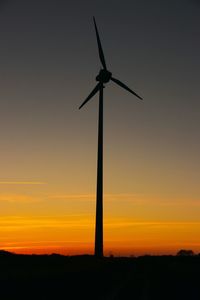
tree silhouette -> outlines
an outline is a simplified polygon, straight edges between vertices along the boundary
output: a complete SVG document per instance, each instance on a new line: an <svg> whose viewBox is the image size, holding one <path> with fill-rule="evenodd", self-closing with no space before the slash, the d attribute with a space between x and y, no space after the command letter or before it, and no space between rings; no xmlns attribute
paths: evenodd
<svg viewBox="0 0 200 300"><path fill-rule="evenodd" d="M194 254L194 252L192 250L188 250L182 249L177 252L177 256L193 256Z"/></svg>

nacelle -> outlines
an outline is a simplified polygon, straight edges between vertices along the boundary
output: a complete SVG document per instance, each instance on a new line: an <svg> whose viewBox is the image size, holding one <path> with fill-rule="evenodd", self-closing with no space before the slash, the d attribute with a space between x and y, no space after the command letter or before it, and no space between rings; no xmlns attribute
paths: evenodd
<svg viewBox="0 0 200 300"><path fill-rule="evenodd" d="M105 83L109 82L110 79L112 75L112 73L104 69L101 69L99 73L96 78L96 80L100 82Z"/></svg>

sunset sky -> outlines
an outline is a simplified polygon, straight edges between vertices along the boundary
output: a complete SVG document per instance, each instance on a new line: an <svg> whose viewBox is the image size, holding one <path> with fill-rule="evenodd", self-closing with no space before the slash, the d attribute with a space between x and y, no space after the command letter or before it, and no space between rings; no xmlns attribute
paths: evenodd
<svg viewBox="0 0 200 300"><path fill-rule="evenodd" d="M142 101L110 82L105 90L104 186L104 244L105 254L128 255L175 253L182 248L200 252L200 96L200 4L198 0L83 0L28 0L0 0L0 179L0 249L21 253L50 253L54 252L68 254L93 253L94 247L97 140L98 97L93 98L82 110L77 110L95 85L95 78L100 69L100 65L92 16L96 18L108 67L114 75L143 97Z"/></svg>

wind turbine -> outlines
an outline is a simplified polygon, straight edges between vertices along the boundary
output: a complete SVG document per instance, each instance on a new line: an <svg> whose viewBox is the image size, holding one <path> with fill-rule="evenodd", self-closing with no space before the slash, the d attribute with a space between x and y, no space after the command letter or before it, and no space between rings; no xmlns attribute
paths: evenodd
<svg viewBox="0 0 200 300"><path fill-rule="evenodd" d="M125 89L134 95L138 98L142 100L142 98L127 86L119 80L113 77L111 72L107 68L107 67L102 47L97 27L96 22L94 16L93 18L98 46L99 56L100 60L103 68L99 70L99 74L96 77L97 84L79 108L80 109L96 94L99 92L99 112L98 135L98 147L97 170L97 180L96 203L96 216L95 239L95 256L100 258L103 257L103 94L104 84L108 83L110 80L112 81L121 87Z"/></svg>

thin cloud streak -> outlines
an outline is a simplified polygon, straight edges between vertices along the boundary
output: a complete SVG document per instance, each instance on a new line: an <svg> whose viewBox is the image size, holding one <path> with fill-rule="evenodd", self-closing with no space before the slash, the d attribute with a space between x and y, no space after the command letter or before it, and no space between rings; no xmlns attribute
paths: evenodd
<svg viewBox="0 0 200 300"><path fill-rule="evenodd" d="M74 199L78 199L91 200L95 199L95 195L93 194L65 194L63 195L58 195L48 196L49 199L67 200Z"/></svg>
<svg viewBox="0 0 200 300"><path fill-rule="evenodd" d="M0 181L0 184L3 185L44 185L48 184L46 182L32 181Z"/></svg>
<svg viewBox="0 0 200 300"><path fill-rule="evenodd" d="M130 227L156 227L160 228L167 227L172 227L177 228L175 227L190 226L200 226L200 222L192 222L194 221L188 222L183 221L177 222L170 222L154 221L148 222L150 221L143 221L137 222L139 221L134 221L120 220L121 219L113 221L106 222L105 220L105 227L117 228Z"/></svg>
<svg viewBox="0 0 200 300"><path fill-rule="evenodd" d="M52 195L47 198L51 199L66 200L74 199L83 200L89 201L97 199L95 194L67 194L61 195L57 194L59 195ZM144 195L138 194L104 194L104 198L108 200L118 200L122 199L131 200L134 198L134 200L136 200L135 198L140 198Z"/></svg>
<svg viewBox="0 0 200 300"><path fill-rule="evenodd" d="M32 216L26 217L18 217L14 216L6 217L0 217L1 228L0 231L9 231L20 230L24 228L30 228L34 229L39 228L71 228L93 228L92 216L88 215L79 216L74 219L71 215L65 216L59 216L55 217L51 216L47 217L48 216L30 217ZM181 221L177 222L165 221L146 221L130 220L118 218L106 218L104 223L106 228L122 228L127 227L131 228L140 227L147 227L166 228L170 227L175 228L188 227L192 227L196 226L198 229L200 226L200 221Z"/></svg>
<svg viewBox="0 0 200 300"><path fill-rule="evenodd" d="M146 196L142 194L126 194L120 193L118 194L104 194L104 198L106 202L120 202L124 203L127 202L132 205L139 206L147 206L152 205L150 206L169 207L195 207L200 208L200 199L191 200L189 199L170 199L170 200L151 197ZM95 202L96 198L96 194L67 194L41 195L35 196L24 194L14 194L0 193L0 201L13 203L16 202L22 203L35 202L42 202L52 200L56 203L59 201L64 201L68 202L72 201L87 202ZM42 182L32 182L33 185L37 185L48 184ZM27 185L32 183L24 182L25 183L20 182L19 184L23 184ZM8 184L15 184L14 182L12 183L11 182Z"/></svg>
<svg viewBox="0 0 200 300"><path fill-rule="evenodd" d="M39 202L42 200L38 197L35 197L30 195L18 194L0 194L0 202L17 203L15 202L20 203L26 203Z"/></svg>
<svg viewBox="0 0 200 300"><path fill-rule="evenodd" d="M107 201L126 201L130 202L135 205L146 205L169 206L200 206L200 199L194 200L187 199L187 202L184 198L184 200L176 199L165 200L153 197L149 197L139 193L125 194L127 193L112 194L108 193L110 194L104 194L104 199ZM59 195L52 195L48 196L48 199L62 200L64 201L71 200L75 199L81 201L95 201L97 195L93 194L65 194L61 195L57 194Z"/></svg>

